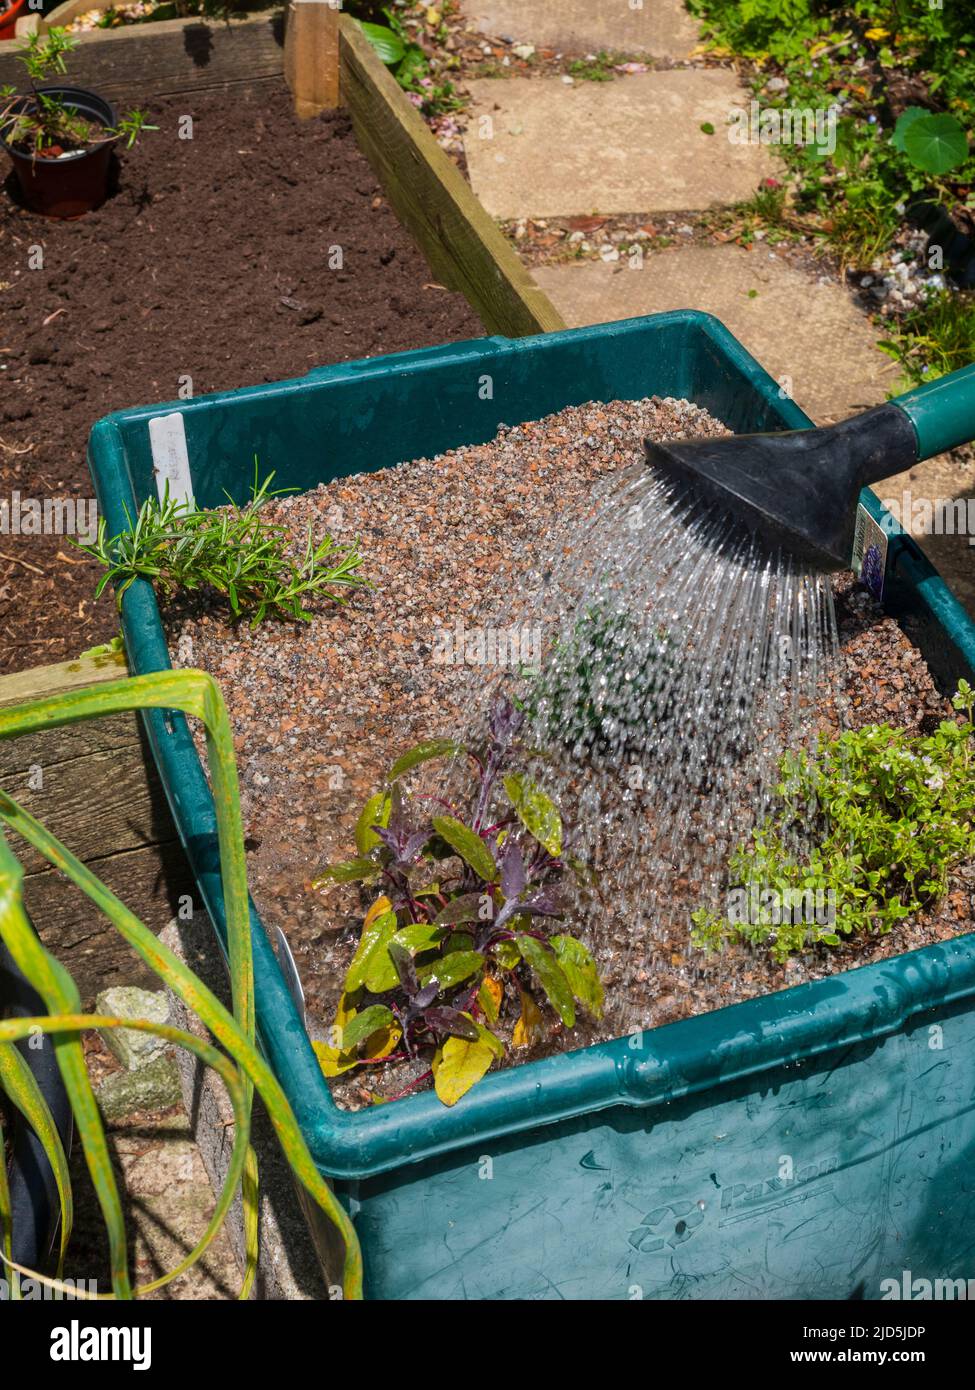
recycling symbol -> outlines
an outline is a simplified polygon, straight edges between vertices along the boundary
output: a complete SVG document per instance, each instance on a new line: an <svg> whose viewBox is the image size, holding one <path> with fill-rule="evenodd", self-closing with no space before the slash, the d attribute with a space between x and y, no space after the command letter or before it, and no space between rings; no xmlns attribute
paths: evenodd
<svg viewBox="0 0 975 1390"><path fill-rule="evenodd" d="M629 1244L642 1253L655 1253L666 1246L676 1247L687 1241L704 1219L704 1213L696 1203L688 1201L658 1207L647 1214L640 1225L629 1234Z"/></svg>

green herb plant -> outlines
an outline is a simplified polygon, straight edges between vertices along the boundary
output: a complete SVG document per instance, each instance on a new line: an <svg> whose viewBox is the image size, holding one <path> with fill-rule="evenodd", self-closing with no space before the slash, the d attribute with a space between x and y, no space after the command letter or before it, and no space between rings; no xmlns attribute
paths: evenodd
<svg viewBox="0 0 975 1390"><path fill-rule="evenodd" d="M924 303L908 312L899 322L887 338L878 343L879 347L898 362L908 383L920 384L975 362L975 300L972 293L945 289L928 295Z"/></svg>
<svg viewBox="0 0 975 1390"><path fill-rule="evenodd" d="M746 921L705 908L692 913L694 944L712 951L737 940L769 950L779 962L813 945L837 946L843 938L889 933L901 920L932 906L946 893L951 869L975 855L975 759L973 711L975 692L962 680L952 701L962 720L944 720L930 736L914 736L883 723L821 739L815 753L786 754L781 763L782 780L776 789L782 808L735 851L729 866L731 883L744 890L748 902L763 902L768 892L777 903L798 901L811 894L829 895L834 909L832 922L774 921L772 908L746 914ZM811 828L815 842L808 853L797 854L793 846Z"/></svg>
<svg viewBox="0 0 975 1390"><path fill-rule="evenodd" d="M418 745L393 763L385 786L366 803L355 830L357 858L325 869L313 882L314 887L357 881L383 890L369 909L347 978L329 1043L315 1047L326 1076L429 1056L431 1066L405 1089L410 1090L432 1075L437 1096L448 1106L460 1099L507 1050L502 1034L509 1025L512 1046L528 1046L544 1033L541 996L562 1026L575 1027L577 1002L598 1018L602 1013L603 991L592 955L577 937L555 930L562 913L559 892L568 861L559 810L538 786L518 771L523 714L504 700L492 712L488 747L476 753L443 738ZM475 771L466 807L436 798L409 797L402 783L407 774L430 759L466 756Z"/></svg>
<svg viewBox="0 0 975 1390"><path fill-rule="evenodd" d="M19 95L14 87L0 87L0 133L10 146L29 149L35 158L43 158L117 139L130 149L144 130L155 130L144 111L135 109L122 116L114 128L91 122L79 115L58 93L41 90L37 84L66 74L66 56L78 43L64 28L54 27L45 34L29 33L18 55L25 66L30 86L30 95Z"/></svg>
<svg viewBox="0 0 975 1390"><path fill-rule="evenodd" d="M288 489L271 492L272 473L259 483L256 458L251 498L241 506L228 497L228 506L215 510L197 509L170 497L167 487L162 500L147 498L129 529L111 537L103 516L94 542L78 546L106 568L95 590L98 598L110 582L115 586L119 606L125 592L138 577L152 581L164 595L207 588L226 598L235 617L249 616L252 628L268 616L307 622L312 616L304 604L312 597L344 602L343 590L369 584L357 571L362 561L355 545L340 548L328 534L316 542L309 524L304 549L297 560L290 557L287 527L267 521L261 513L267 502Z"/></svg>

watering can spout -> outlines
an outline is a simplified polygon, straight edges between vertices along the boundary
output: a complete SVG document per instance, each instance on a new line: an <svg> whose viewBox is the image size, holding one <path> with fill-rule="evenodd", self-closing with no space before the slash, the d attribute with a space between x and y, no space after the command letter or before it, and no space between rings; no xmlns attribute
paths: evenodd
<svg viewBox="0 0 975 1390"><path fill-rule="evenodd" d="M922 459L975 438L975 364L833 426L691 441L645 442L647 460L675 486L698 497L718 515L739 522L771 548L779 548L825 572L850 567L859 494L863 487L908 469Z"/></svg>

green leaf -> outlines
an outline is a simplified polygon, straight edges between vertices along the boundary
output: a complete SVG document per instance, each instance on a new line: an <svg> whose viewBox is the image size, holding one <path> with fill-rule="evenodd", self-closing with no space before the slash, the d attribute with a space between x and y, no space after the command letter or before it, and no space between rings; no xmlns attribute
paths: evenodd
<svg viewBox="0 0 975 1390"><path fill-rule="evenodd" d="M411 924L397 932L391 940L414 954L423 951L439 944L444 934L443 928L435 923L417 923Z"/></svg>
<svg viewBox="0 0 975 1390"><path fill-rule="evenodd" d="M312 880L312 888L318 888L327 883L346 883L356 881L370 881L379 875L379 865L370 859L360 857L339 864L326 867Z"/></svg>
<svg viewBox="0 0 975 1390"><path fill-rule="evenodd" d="M907 156L922 171L935 176L941 175L964 162L968 156L968 139L964 128L955 117L947 113L935 114L928 113L913 120L904 133L904 149Z"/></svg>
<svg viewBox="0 0 975 1390"><path fill-rule="evenodd" d="M367 800L357 821L354 833L355 843L360 855L364 856L372 849L381 842L373 827L378 825L384 828L388 826L391 810L391 798L387 792L378 792Z"/></svg>
<svg viewBox="0 0 975 1390"><path fill-rule="evenodd" d="M495 958L501 968L508 971L513 970L521 959L521 953L515 941L509 939L496 942L491 948Z"/></svg>
<svg viewBox="0 0 975 1390"><path fill-rule="evenodd" d="M480 836L459 820L451 816L435 816L433 820L433 825L438 834L445 840L482 880L489 883L495 879L497 871L493 856Z"/></svg>
<svg viewBox="0 0 975 1390"><path fill-rule="evenodd" d="M575 1023L575 1009L572 991L567 978L555 956L536 938L520 934L516 940L525 960L533 969L550 1003L567 1027L573 1027Z"/></svg>
<svg viewBox="0 0 975 1390"><path fill-rule="evenodd" d="M712 135L716 132L713 123L705 121L700 124L700 130L707 135Z"/></svg>
<svg viewBox="0 0 975 1390"><path fill-rule="evenodd" d="M357 21L382 62L388 66L394 66L402 60L406 51L406 44L390 27L366 21Z"/></svg>
<svg viewBox="0 0 975 1390"><path fill-rule="evenodd" d="M439 757L455 755L463 750L463 745L452 740L441 738L423 741L411 749L394 762L388 774L388 781L393 782L418 765Z"/></svg>
<svg viewBox="0 0 975 1390"><path fill-rule="evenodd" d="M892 146L903 154L905 151L905 140L906 132L916 120L929 114L925 108L914 106L910 106L904 110L898 118L891 139Z"/></svg>
<svg viewBox="0 0 975 1390"><path fill-rule="evenodd" d="M485 962L483 956L478 952L470 950L455 950L419 970L418 977L423 984L436 980L441 991L448 989L469 978L482 968Z"/></svg>
<svg viewBox="0 0 975 1390"><path fill-rule="evenodd" d="M504 786L519 819L532 836L554 857L560 857L562 842L562 826L559 811L553 802L527 778L513 774L504 778Z"/></svg>
<svg viewBox="0 0 975 1390"><path fill-rule="evenodd" d="M448 1038L434 1059L433 1065L435 1091L444 1105L453 1106L486 1073L495 1059L503 1057L504 1052L503 1043L492 1033L478 1024L479 1037L476 1042L454 1037Z"/></svg>
<svg viewBox="0 0 975 1390"><path fill-rule="evenodd" d="M395 1020L392 1011L384 1005L372 1005L353 1017L346 1025L342 1034L342 1051L348 1051L376 1032L393 1024Z"/></svg>
<svg viewBox="0 0 975 1390"><path fill-rule="evenodd" d="M362 934L345 980L345 991L350 993L364 984L374 993L383 992L373 986L372 977L374 970L383 975L385 965L392 971L392 983L386 988L391 988L396 981L395 969L388 955L388 945L397 930L397 918L386 898L380 898L367 915Z"/></svg>
<svg viewBox="0 0 975 1390"><path fill-rule="evenodd" d="M572 935L564 934L550 938L550 944L576 999L583 1003L595 1019L602 1016L604 992L593 957L585 945Z"/></svg>
<svg viewBox="0 0 975 1390"><path fill-rule="evenodd" d="M491 976L485 976L480 983L477 997L478 1003L490 1023L496 1023L499 1015L501 1002L503 998L503 987L499 981Z"/></svg>

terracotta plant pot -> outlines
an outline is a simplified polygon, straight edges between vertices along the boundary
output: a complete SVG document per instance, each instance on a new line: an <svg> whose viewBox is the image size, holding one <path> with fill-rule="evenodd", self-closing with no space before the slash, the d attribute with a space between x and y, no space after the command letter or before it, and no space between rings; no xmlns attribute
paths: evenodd
<svg viewBox="0 0 975 1390"><path fill-rule="evenodd" d="M12 161L25 203L34 211L56 218L72 218L80 216L101 204L107 196L115 139L105 139L90 147L70 152L57 158L36 157L28 149L12 146L4 132L0 138ZM39 91L60 96L66 106L91 123L112 130L117 124L117 113L110 103L98 95L83 88L59 84L45 84ZM30 107L31 96L24 96L13 107L11 115Z"/></svg>
<svg viewBox="0 0 975 1390"><path fill-rule="evenodd" d="M8 8L0 12L0 40L9 40L15 37L16 20L26 9L28 0L14 0Z"/></svg>

